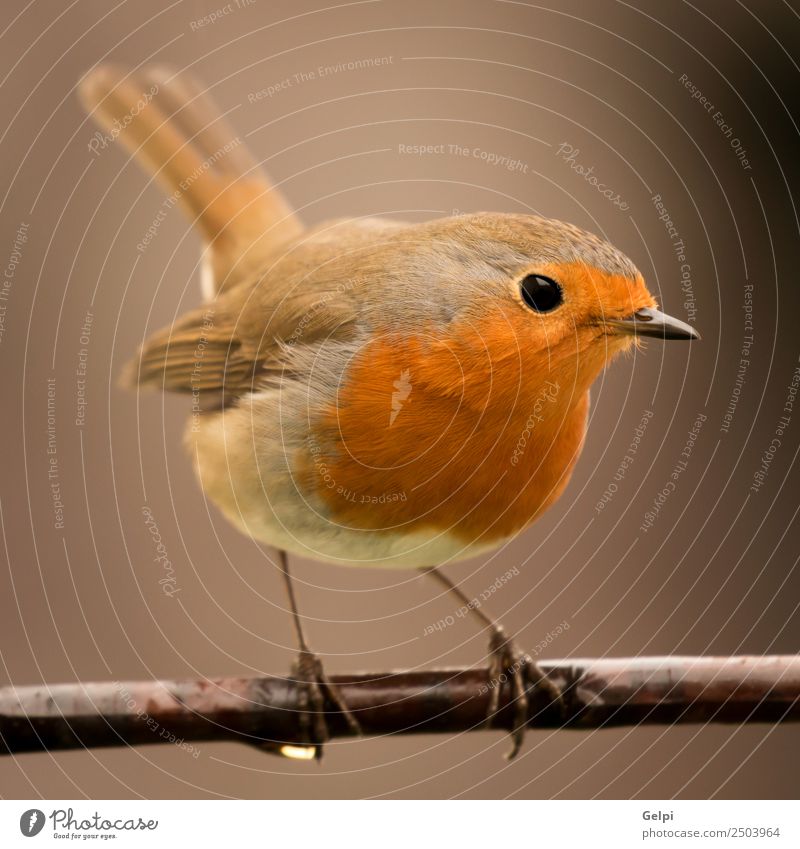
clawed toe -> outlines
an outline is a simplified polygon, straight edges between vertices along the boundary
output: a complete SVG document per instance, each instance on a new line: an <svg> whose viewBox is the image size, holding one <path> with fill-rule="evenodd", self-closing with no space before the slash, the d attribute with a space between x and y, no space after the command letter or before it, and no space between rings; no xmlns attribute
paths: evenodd
<svg viewBox="0 0 800 849"><path fill-rule="evenodd" d="M487 687L490 694L485 726L492 728L500 709L501 693L505 684L510 682L513 719L511 731L512 747L506 758L513 759L521 749L528 722L529 706L528 692L530 684L547 699L549 704L556 708L563 720L566 716L565 703L561 689L547 677L531 657L519 650L507 636L501 626L487 612L467 597L461 589L436 567L428 567L423 570L456 597L462 605L491 629L489 678Z"/></svg>
<svg viewBox="0 0 800 849"><path fill-rule="evenodd" d="M351 731L358 736L362 733L360 725L351 712L338 689L328 678L319 657L308 649L300 651L291 671L299 686L298 707L302 743L315 748L315 760L321 760L325 743L330 739L325 701L327 697L345 719Z"/></svg>
<svg viewBox="0 0 800 849"><path fill-rule="evenodd" d="M512 690L511 695L513 707L513 725L510 733L512 745L505 757L510 760L516 757L522 746L528 722L529 702L527 691L527 680L532 680L535 687L541 689L552 703L556 703L563 714L563 698L560 688L548 678L536 663L525 653L519 650L512 640L508 638L502 628L498 626L494 631L490 640L489 650L491 658L489 672L490 701L487 711L487 726L492 727L500 706L500 697L504 685L510 682Z"/></svg>

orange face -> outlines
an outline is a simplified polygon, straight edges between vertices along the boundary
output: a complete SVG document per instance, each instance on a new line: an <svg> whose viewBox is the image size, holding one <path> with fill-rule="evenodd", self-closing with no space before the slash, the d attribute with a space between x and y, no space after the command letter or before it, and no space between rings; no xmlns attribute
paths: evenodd
<svg viewBox="0 0 800 849"><path fill-rule="evenodd" d="M351 527L400 533L424 527L454 533L468 542L491 542L508 537L531 522L559 496L568 480L584 439L589 387L611 357L632 344L632 337L607 329L602 320L628 317L637 309L655 305L642 280L607 274L580 263L559 263L527 268L523 275L539 274L558 282L564 296L555 309L541 313L530 307L521 293L520 280L500 282L497 296L470 302L449 325L421 327L415 335L384 333L363 348L349 366L336 397L312 428L309 451L297 460L301 484L322 498L333 521Z"/></svg>

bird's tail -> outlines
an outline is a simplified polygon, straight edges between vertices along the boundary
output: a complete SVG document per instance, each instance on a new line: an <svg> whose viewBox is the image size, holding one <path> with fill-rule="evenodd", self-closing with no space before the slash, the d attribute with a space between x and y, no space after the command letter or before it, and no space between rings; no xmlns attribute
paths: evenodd
<svg viewBox="0 0 800 849"><path fill-rule="evenodd" d="M104 142L119 139L183 208L211 248L214 292L240 278L239 267L248 267L247 253L262 254L272 246L299 235L303 228L283 197L273 186L202 85L186 75L155 65L133 72L119 66L101 64L82 78L78 92L85 108L105 131Z"/></svg>

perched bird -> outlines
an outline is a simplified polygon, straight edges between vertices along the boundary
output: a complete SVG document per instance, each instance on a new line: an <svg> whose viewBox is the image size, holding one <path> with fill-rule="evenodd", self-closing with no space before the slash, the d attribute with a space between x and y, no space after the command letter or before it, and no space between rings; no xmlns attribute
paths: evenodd
<svg viewBox="0 0 800 849"><path fill-rule="evenodd" d="M359 727L307 645L289 577L287 551L336 564L425 570L465 601L466 597L437 567L493 550L523 530L560 498L585 442L590 386L608 362L643 338L697 339L691 327L660 312L635 264L612 245L573 225L528 214L475 213L414 224L379 218L334 220L306 230L245 148L201 85L165 67L135 71L100 65L81 80L80 98L110 139L120 139L186 211L206 242L203 282L206 303L147 340L128 373L131 383L194 395L186 439L202 488L240 530L278 549L301 646L295 672L305 684L306 741L320 752L327 735L322 702L326 693L355 729ZM508 667L515 707L512 755L519 749L528 714L526 674L558 703L560 692L481 609L475 612L490 629L490 674L496 681ZM493 687L488 722L498 710L500 685Z"/></svg>

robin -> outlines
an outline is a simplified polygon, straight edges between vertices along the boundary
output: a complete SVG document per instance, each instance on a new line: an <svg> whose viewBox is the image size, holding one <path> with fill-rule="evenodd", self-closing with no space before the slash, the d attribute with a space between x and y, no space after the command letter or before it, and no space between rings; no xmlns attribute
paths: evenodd
<svg viewBox="0 0 800 849"><path fill-rule="evenodd" d="M519 751L528 717L526 678L558 706L560 689L518 648L501 627L446 577L439 567L498 548L530 525L562 495L586 439L590 385L613 358L647 338L690 340L699 336L690 326L661 312L632 261L610 244L571 224L530 215L479 212L414 224L380 218L337 219L306 229L234 133L202 85L165 67L129 70L105 64L92 70L80 83L81 101L105 131L99 138L108 144L119 139L161 182L173 204L180 204L204 238L203 304L146 341L127 374L131 384L191 394L193 414L186 438L203 490L242 531L277 548L300 646L294 673L302 683L304 738L319 756L328 735L323 709L326 695L357 733L359 726L306 641L290 577L289 552L336 564L422 570L458 596L489 630L491 696L486 724L499 712L501 681L509 680L514 707L511 758Z"/></svg>

